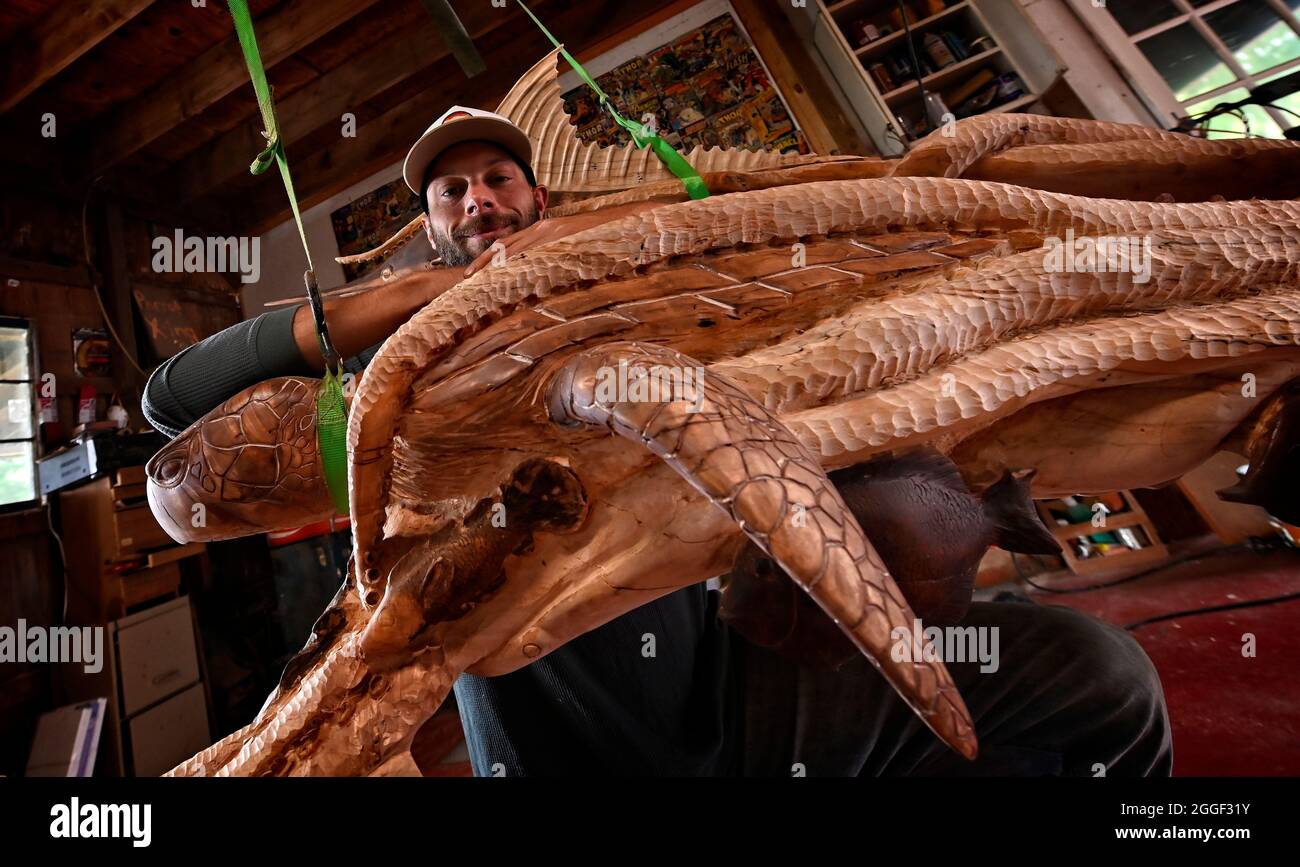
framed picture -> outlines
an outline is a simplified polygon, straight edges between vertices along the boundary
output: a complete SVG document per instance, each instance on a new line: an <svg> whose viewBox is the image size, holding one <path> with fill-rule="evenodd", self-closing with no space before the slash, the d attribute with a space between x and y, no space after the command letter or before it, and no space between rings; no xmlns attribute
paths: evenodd
<svg viewBox="0 0 1300 867"><path fill-rule="evenodd" d="M340 256L352 255L370 250L378 246L422 213L419 200L400 177L338 208L331 213L331 221ZM359 264L342 264L345 277L349 282L380 266L379 261Z"/></svg>
<svg viewBox="0 0 1300 867"><path fill-rule="evenodd" d="M727 0L708 0L665 21L584 64L623 117L647 122L653 117L657 132L678 149L721 147L808 153L808 142ZM581 140L606 145L627 143L631 138L602 108L592 90L571 71L559 78L567 110Z"/></svg>

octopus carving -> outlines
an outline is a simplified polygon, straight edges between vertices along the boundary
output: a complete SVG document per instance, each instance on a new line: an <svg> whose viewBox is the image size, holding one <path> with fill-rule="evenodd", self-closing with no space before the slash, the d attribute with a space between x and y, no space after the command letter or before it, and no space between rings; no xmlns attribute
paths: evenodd
<svg viewBox="0 0 1300 867"><path fill-rule="evenodd" d="M460 672L497 676L522 667L603 623L674 590L728 572L747 549L770 559L884 675L937 736L966 757L977 755L978 735L942 661L893 661L890 630L912 624L912 608L830 474L923 448L961 472L949 486L985 545L997 537L973 490L1014 483L1037 497L1167 484L1225 447L1249 452L1252 474L1231 494L1295 521L1296 432L1295 381L1300 375L1300 209L1300 145L1267 141L1208 142L1141 127L1036 116L982 115L925 139L901 160L697 152L690 155L714 194L694 202L641 151L578 145L561 109L553 54L522 78L500 108L538 142L537 174L561 196L560 214L642 199L660 206L521 253L462 282L427 305L381 346L351 399L348 435L353 558L349 577L255 720L174 769L174 775L358 775L402 772L413 733L438 709ZM285 378L257 385L200 420L151 461L149 495L156 514L178 539L217 538L297 524L332 511L314 456L311 380ZM1140 238L1150 252L1143 271L1055 264L1045 252L1061 239ZM197 503L207 509L205 528L187 520Z"/></svg>

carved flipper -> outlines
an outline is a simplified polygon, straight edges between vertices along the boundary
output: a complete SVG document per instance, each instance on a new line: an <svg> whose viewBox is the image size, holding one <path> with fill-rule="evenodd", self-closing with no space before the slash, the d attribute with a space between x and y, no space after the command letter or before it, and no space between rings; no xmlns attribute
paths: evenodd
<svg viewBox="0 0 1300 867"><path fill-rule="evenodd" d="M308 524L336 514L318 457L315 398L318 381L310 378L286 377L263 381L240 392L190 426L149 460L146 466L148 499L156 520L176 541L184 543L228 539Z"/></svg>
<svg viewBox="0 0 1300 867"><path fill-rule="evenodd" d="M549 416L558 424L599 426L645 446L734 518L740 528L806 590L875 665L927 725L949 745L969 759L977 755L977 740L969 714L942 661L895 661L891 654L894 628L913 629L914 613L816 459L769 411L734 384L706 370L695 360L667 348L637 343L612 343L574 357L551 381L547 393ZM670 384L670 393L651 391L648 401L637 387L610 395L610 382L634 382L640 375L659 385Z"/></svg>

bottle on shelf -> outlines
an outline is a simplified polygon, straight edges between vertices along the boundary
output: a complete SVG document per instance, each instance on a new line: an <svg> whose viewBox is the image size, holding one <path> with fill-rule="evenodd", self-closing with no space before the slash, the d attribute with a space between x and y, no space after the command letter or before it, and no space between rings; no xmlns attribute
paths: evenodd
<svg viewBox="0 0 1300 867"><path fill-rule="evenodd" d="M934 33L925 35L924 44L926 53L937 68L942 69L955 64L957 61L947 43L942 37Z"/></svg>

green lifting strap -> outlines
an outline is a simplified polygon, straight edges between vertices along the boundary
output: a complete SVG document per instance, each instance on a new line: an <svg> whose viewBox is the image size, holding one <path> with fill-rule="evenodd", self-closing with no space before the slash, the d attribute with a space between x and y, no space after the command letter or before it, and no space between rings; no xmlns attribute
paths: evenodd
<svg viewBox="0 0 1300 867"><path fill-rule="evenodd" d="M598 96L601 104L610 114L616 123L630 134L633 142L639 149L649 146L665 167L681 180L691 199L703 199L710 195L706 185L694 167L663 138L648 131L645 125L622 117L613 106L608 97L585 70L526 6L521 0L516 1L557 49L573 70Z"/></svg>
<svg viewBox="0 0 1300 867"><path fill-rule="evenodd" d="M325 367L325 373L317 392L317 433L319 452L328 488L338 512L345 515L348 511L346 428L347 412L342 389L342 368L341 359L330 339L304 228L275 114L273 99L258 47L249 9L246 0L229 0L229 7L261 112L268 144L249 167L254 176L265 172L273 161L278 165L308 263L304 279L314 319L317 337Z"/></svg>

